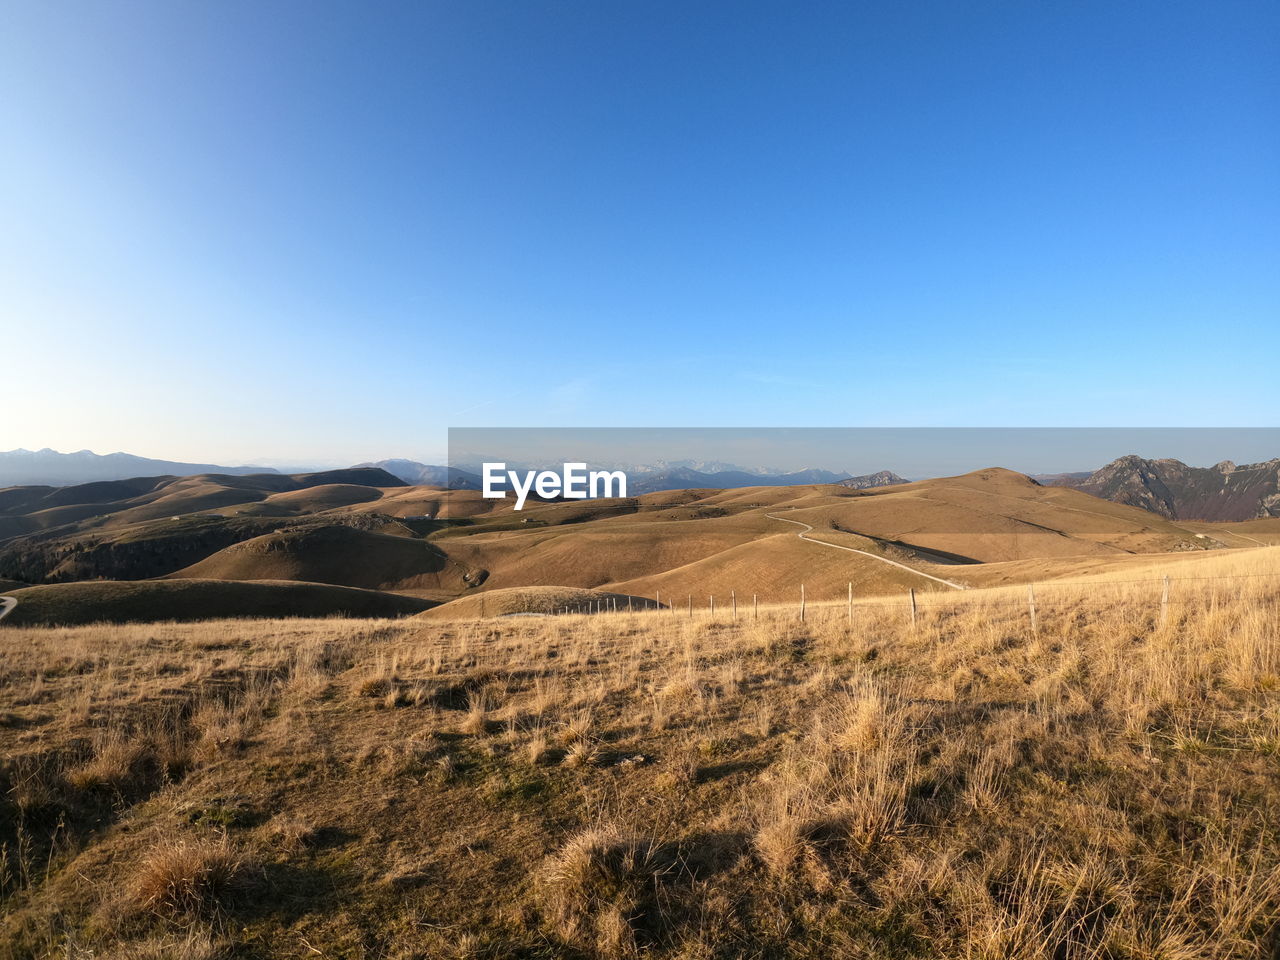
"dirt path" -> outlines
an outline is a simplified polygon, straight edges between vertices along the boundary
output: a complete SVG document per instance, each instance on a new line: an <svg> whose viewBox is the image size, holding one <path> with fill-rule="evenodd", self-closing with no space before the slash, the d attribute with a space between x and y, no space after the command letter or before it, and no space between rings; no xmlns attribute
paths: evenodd
<svg viewBox="0 0 1280 960"><path fill-rule="evenodd" d="M17 603L15 598L8 596L0 596L0 620L2 620L16 607Z"/></svg>
<svg viewBox="0 0 1280 960"><path fill-rule="evenodd" d="M801 521L790 519L772 514L765 514L770 518L798 525L805 528L796 535L802 540L830 548L843 550L859 554L880 562L894 566L911 573L943 584L957 590L967 589L965 586L915 569L905 564L859 549L830 543L807 536L814 528L810 525Z"/></svg>

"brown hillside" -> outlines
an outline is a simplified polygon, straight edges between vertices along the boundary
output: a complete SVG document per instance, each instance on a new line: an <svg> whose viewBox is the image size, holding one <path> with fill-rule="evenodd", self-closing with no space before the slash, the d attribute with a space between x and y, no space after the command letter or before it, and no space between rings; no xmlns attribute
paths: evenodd
<svg viewBox="0 0 1280 960"><path fill-rule="evenodd" d="M269 581L248 583L217 580L119 582L101 581L34 586L8 593L18 604L0 623L0 630L29 626L66 626L101 622L116 623L201 620L231 618L306 617L352 616L357 617L396 617L423 611L433 605L430 600L327 584Z"/></svg>
<svg viewBox="0 0 1280 960"><path fill-rule="evenodd" d="M265 500L233 507L224 512L240 515L265 516L297 516L379 501L384 497L384 491L375 487L350 484L327 484L269 495Z"/></svg>
<svg viewBox="0 0 1280 960"><path fill-rule="evenodd" d="M938 580L970 585L1077 574L1083 564L1108 569L1133 556L1251 547L1280 540L1280 532L1258 524L1184 524L1066 487L1046 487L1012 471L993 468L953 477L865 490L829 485L669 491L613 500L535 502L516 513L510 500L484 500L477 491L380 485L380 470L333 474L162 478L60 492L60 506L48 507L46 488L0 491L0 537L15 536L0 546L0 576L23 580L157 576L311 580L451 597L473 590L542 585L701 597L756 593L768 601L791 601L802 584L824 597L845 592L850 582L859 594L950 588ZM317 533L316 521L364 529ZM132 496L106 503L82 502L114 493Z"/></svg>
<svg viewBox="0 0 1280 960"><path fill-rule="evenodd" d="M948 589L945 585L884 562L892 559L928 575L962 584L982 583L984 564L1075 559L1104 563L1111 557L1201 549L1213 545L1190 530L1142 510L1104 501L1069 488L1045 487L1018 473L994 468L960 476L863 491L824 485L652 494L624 501L534 505L518 514L497 513L442 532L432 538L452 557L489 571L486 588L555 583L652 595L655 590L704 602L711 593L725 598L730 590L780 601L796 596L801 584L824 595L845 591L851 581L858 593ZM811 525L808 537L872 554L867 556L799 539L803 528L784 519Z"/></svg>
<svg viewBox="0 0 1280 960"><path fill-rule="evenodd" d="M336 584L373 589L465 590L474 576L470 568L451 559L437 547L422 540L370 532L343 526L323 526L279 531L234 544L193 565L170 575L172 579L291 580Z"/></svg>

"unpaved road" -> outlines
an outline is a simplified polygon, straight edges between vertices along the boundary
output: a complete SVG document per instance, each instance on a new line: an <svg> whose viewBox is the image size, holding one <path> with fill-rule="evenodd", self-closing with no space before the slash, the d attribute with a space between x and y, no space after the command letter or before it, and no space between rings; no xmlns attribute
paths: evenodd
<svg viewBox="0 0 1280 960"><path fill-rule="evenodd" d="M938 582L958 590L965 590L965 586L915 569L905 564L859 549L830 543L807 536L809 532L813 530L812 526L801 521L790 519L772 514L765 514L770 518L798 525L805 528L797 534L799 538L808 542L835 549L843 550L859 554L880 562L894 566L913 574Z"/></svg>
<svg viewBox="0 0 1280 960"><path fill-rule="evenodd" d="M8 596L0 596L0 620L3 620L17 604L16 598Z"/></svg>

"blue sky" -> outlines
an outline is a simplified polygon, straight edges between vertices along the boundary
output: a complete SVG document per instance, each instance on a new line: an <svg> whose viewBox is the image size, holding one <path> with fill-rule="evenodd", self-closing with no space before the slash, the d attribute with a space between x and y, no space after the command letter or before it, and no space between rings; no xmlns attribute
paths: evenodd
<svg viewBox="0 0 1280 960"><path fill-rule="evenodd" d="M1280 8L1275 3L490 3L10 2L0 35L0 446L111 449L190 460L336 463L391 456L440 458L447 426L776 426L1275 425L1280 281Z"/></svg>

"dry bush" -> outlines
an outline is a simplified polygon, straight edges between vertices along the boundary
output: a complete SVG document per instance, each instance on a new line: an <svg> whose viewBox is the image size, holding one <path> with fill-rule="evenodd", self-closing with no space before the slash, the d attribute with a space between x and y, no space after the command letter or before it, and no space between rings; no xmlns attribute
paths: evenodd
<svg viewBox="0 0 1280 960"><path fill-rule="evenodd" d="M488 713L490 709L489 695L483 690L473 690L470 695L467 711L460 728L465 733L472 735L482 735L488 732L489 728Z"/></svg>
<svg viewBox="0 0 1280 960"><path fill-rule="evenodd" d="M595 948L603 956L627 956L637 951L637 933L653 936L663 923L659 889L664 879L672 877L677 866L661 854L656 843L606 824L582 830L569 838L544 868L545 906L556 933L567 942Z"/></svg>
<svg viewBox="0 0 1280 960"><path fill-rule="evenodd" d="M597 761L599 754L598 748L588 741L578 740L569 747L564 758L565 765L572 768L580 768L594 765Z"/></svg>
<svg viewBox="0 0 1280 960"><path fill-rule="evenodd" d="M244 887L247 870L246 862L231 849L225 838L167 840L155 845L142 861L133 883L133 899L139 907L152 912L170 915L215 916L222 912L230 898Z"/></svg>
<svg viewBox="0 0 1280 960"><path fill-rule="evenodd" d="M551 754L548 738L544 729L537 727L532 733L526 748L526 754L530 763L535 766L544 764L549 761Z"/></svg>

